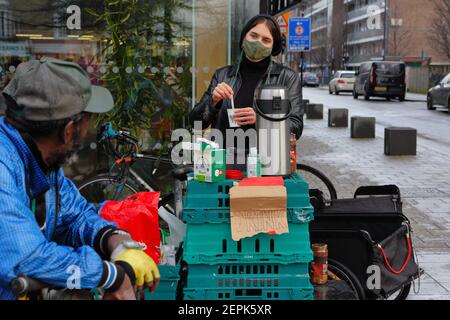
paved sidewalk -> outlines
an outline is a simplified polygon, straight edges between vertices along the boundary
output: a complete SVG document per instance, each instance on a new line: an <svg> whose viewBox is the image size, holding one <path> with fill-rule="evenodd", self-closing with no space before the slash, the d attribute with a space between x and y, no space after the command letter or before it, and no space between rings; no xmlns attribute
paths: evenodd
<svg viewBox="0 0 450 320"><path fill-rule="evenodd" d="M450 299L450 153L431 147L427 140L419 137L418 142L418 155L414 157L388 157L384 155L384 127L377 124L377 139L351 140L349 129L333 128L327 128L327 108L325 104L324 120L305 120L305 128L303 137L298 146L298 152L301 162L317 168L327 174L336 186L340 198L353 196L354 191L360 186L369 185L395 184L399 186L404 200L404 212L411 220L415 233L415 243L420 264L425 269L426 273L421 282L421 292L417 295L410 293L410 299Z"/></svg>

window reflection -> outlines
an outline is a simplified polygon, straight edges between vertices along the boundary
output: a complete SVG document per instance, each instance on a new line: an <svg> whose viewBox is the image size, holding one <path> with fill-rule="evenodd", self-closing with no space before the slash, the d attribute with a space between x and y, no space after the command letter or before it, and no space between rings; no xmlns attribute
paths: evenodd
<svg viewBox="0 0 450 320"><path fill-rule="evenodd" d="M113 120L118 126L129 127L141 136L145 151L165 152L170 146L170 131L177 127L186 127L189 122L186 115L207 87L215 69L234 62L239 54L238 39L242 27L246 20L259 12L259 0L138 0L134 11L130 10L129 1L119 0L0 0L0 92L12 77L16 68L21 62L46 56L77 62L87 71L92 83L108 87L112 92L116 102L116 111L107 120ZM97 165L95 143L95 126L93 123L91 137L87 142L85 150L75 157L74 165L67 167L69 177L81 177L98 169ZM67 7L77 5L81 11L81 30L69 29L67 23L73 13L67 13ZM130 12L130 18L122 15L115 26L108 24L105 17L99 18L108 10L112 12ZM0 96L0 112L4 111L4 103ZM122 36L118 43L114 43L117 32ZM116 4L108 7L107 2Z"/></svg>

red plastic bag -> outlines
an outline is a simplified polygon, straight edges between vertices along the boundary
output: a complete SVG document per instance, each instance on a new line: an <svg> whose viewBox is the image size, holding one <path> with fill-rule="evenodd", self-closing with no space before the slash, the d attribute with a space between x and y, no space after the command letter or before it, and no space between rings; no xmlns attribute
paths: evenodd
<svg viewBox="0 0 450 320"><path fill-rule="evenodd" d="M101 217L109 221L116 223L119 228L128 231L131 235L132 239L145 244L146 248L145 252L158 264L160 257L160 235L158 215L158 203L160 196L160 192L141 192L121 201L109 201L105 203L100 213Z"/></svg>

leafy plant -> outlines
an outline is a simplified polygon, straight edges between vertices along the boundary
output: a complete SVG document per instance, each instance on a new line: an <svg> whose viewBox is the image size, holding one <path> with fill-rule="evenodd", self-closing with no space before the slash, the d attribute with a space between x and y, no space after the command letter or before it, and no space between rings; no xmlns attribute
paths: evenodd
<svg viewBox="0 0 450 320"><path fill-rule="evenodd" d="M100 29L105 29L102 41L105 46L103 53L107 66L107 71L103 79L107 88L112 92L115 102L115 108L111 113L100 117L99 122L110 121L116 126L122 128L128 128L134 134L139 136L143 130L151 128L153 122L157 122L162 118L168 120L173 127L181 126L188 109L191 86L191 78L189 71L191 64L190 53L187 49L182 56L175 51L175 44L180 42L189 43L183 36L188 28L176 19L176 14L182 10L190 9L183 0L103 0L103 10L85 9L87 13L96 18L95 23ZM174 68L181 65L183 70Z"/></svg>

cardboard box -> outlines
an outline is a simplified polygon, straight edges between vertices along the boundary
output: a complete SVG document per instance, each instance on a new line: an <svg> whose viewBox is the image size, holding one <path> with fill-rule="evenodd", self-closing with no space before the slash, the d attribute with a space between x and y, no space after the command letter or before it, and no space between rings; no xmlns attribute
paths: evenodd
<svg viewBox="0 0 450 320"><path fill-rule="evenodd" d="M276 185L272 186L235 186L230 189L230 212L232 237L235 242L243 238L251 237L260 233L277 234L289 233L287 214L287 192L285 186Z"/></svg>
<svg viewBox="0 0 450 320"><path fill-rule="evenodd" d="M198 181L205 182L214 182L221 181L225 180L226 176L226 156L225 149L219 149L218 144L208 140L204 139L198 139L194 146L194 179Z"/></svg>

